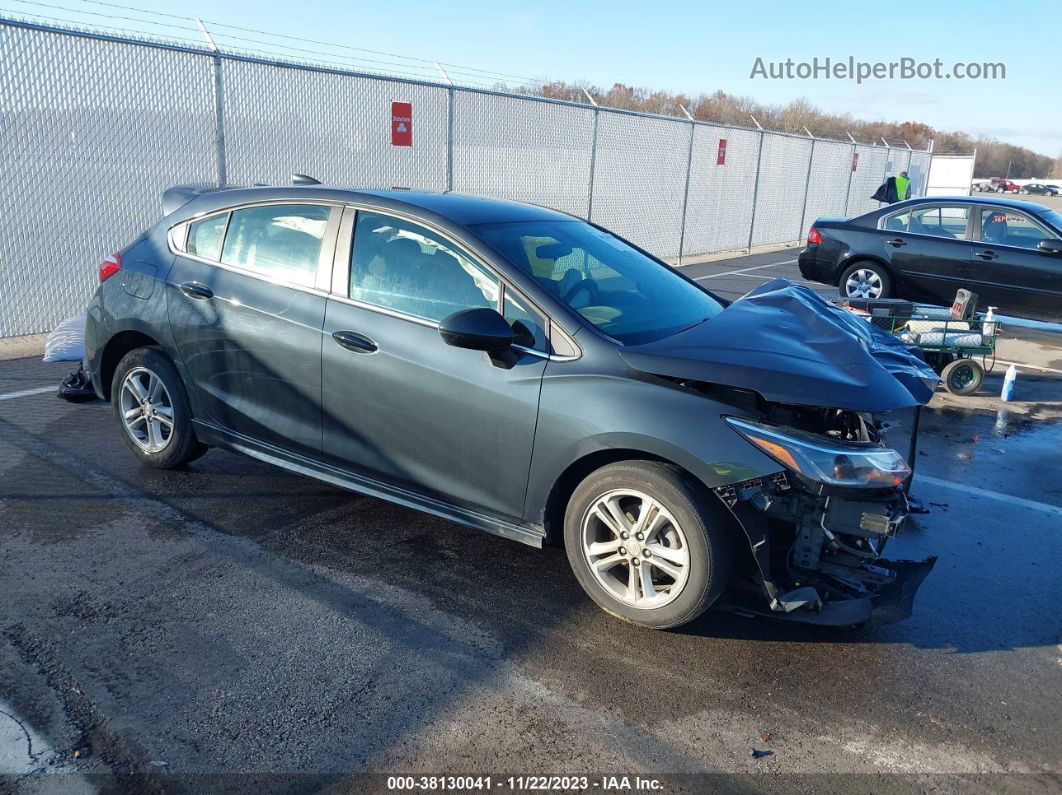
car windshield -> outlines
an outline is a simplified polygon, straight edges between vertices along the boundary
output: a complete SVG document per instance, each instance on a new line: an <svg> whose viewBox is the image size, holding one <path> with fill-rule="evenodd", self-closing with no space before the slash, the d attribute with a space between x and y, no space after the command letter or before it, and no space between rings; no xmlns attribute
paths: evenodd
<svg viewBox="0 0 1062 795"><path fill-rule="evenodd" d="M1049 210L1040 214L1041 218L1046 221L1057 231L1062 232L1062 214L1055 210Z"/></svg>
<svg viewBox="0 0 1062 795"><path fill-rule="evenodd" d="M607 335L625 344L639 344L661 339L698 324L720 313L725 306L709 294L660 263L607 232L584 222L572 221L514 222L477 225L474 229L478 235L517 267L531 275L546 289Z"/></svg>

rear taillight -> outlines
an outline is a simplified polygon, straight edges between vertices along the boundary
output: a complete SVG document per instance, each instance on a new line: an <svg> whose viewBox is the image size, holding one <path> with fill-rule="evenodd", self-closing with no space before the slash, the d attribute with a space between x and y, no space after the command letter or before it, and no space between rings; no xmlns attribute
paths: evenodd
<svg viewBox="0 0 1062 795"><path fill-rule="evenodd" d="M809 230L807 241L808 245L818 245L822 243L822 239L821 235L815 226L811 226Z"/></svg>
<svg viewBox="0 0 1062 795"><path fill-rule="evenodd" d="M122 259L120 253L116 252L102 260L99 269L99 282L103 282L122 269Z"/></svg>

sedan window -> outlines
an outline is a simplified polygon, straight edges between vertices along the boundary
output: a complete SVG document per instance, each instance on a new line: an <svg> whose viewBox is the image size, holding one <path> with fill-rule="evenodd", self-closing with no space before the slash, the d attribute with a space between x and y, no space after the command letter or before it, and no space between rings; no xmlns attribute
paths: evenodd
<svg viewBox="0 0 1062 795"><path fill-rule="evenodd" d="M394 217L361 211L357 217L352 254L349 298L435 322L457 311L470 308L498 308L499 281L451 244L423 227Z"/></svg>
<svg viewBox="0 0 1062 795"><path fill-rule="evenodd" d="M931 206L924 208L919 208L911 211L908 231L914 233L959 240L967 240L967 223L969 215L969 208L957 206Z"/></svg>
<svg viewBox="0 0 1062 795"><path fill-rule="evenodd" d="M196 221L189 225L186 247L187 253L215 261L220 260L222 244L228 219L228 214L224 213Z"/></svg>
<svg viewBox="0 0 1062 795"><path fill-rule="evenodd" d="M309 287L314 285L324 235L331 209L325 205L267 205L236 210L232 215L221 258L222 263L239 267L278 280Z"/></svg>
<svg viewBox="0 0 1062 795"><path fill-rule="evenodd" d="M981 211L981 229L980 240L986 243L1035 249L1041 239L1054 237L1042 227L1020 212L998 208L986 208Z"/></svg>

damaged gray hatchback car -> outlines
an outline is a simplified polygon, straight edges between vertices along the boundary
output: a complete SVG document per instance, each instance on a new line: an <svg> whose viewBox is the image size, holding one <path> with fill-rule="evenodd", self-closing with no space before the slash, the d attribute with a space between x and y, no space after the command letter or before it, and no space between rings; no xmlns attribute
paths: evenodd
<svg viewBox="0 0 1062 795"><path fill-rule="evenodd" d="M880 555L909 513L902 486L911 473L903 456L886 445L876 414L928 402L937 377L920 358L888 335L782 280L729 304L645 252L596 225L537 206L457 195L342 190L298 185L216 190L172 189L163 196L163 220L100 266L100 285L88 310L86 354L97 393L111 401L122 437L145 464L163 468L183 465L214 446L533 545L563 543L578 582L599 606L623 619L655 629L682 625L712 605L823 624L850 625L904 618L932 561L887 561Z"/></svg>

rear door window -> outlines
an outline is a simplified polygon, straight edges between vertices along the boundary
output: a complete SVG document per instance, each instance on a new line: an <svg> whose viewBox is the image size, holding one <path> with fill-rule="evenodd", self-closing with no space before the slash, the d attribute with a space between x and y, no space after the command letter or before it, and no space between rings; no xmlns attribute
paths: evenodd
<svg viewBox="0 0 1062 795"><path fill-rule="evenodd" d="M963 240L967 239L967 225L969 214L969 208L957 206L933 206L912 210L909 231L944 238Z"/></svg>
<svg viewBox="0 0 1062 795"><path fill-rule="evenodd" d="M331 210L329 206L315 205L284 204L280 205L266 205L236 210L232 212L221 258L221 263L238 267L272 279L308 287L314 286L323 243Z"/></svg>
<svg viewBox="0 0 1062 795"><path fill-rule="evenodd" d="M969 208L960 206L931 205L888 217L885 223L885 231L898 232L906 232L950 239L967 240L967 227L969 216Z"/></svg>

